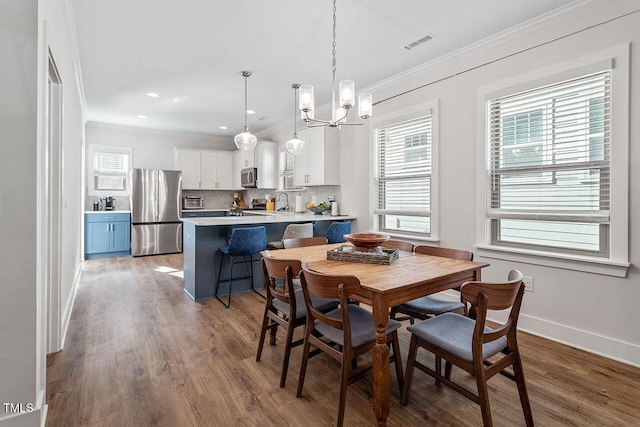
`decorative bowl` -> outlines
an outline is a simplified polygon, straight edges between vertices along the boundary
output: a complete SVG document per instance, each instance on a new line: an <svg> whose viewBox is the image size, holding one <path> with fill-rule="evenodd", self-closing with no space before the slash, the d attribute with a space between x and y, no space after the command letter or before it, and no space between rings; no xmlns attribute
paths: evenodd
<svg viewBox="0 0 640 427"><path fill-rule="evenodd" d="M307 207L308 210L312 212L316 215L322 215L323 213L324 212L330 210L330 207L322 208L311 208Z"/></svg>
<svg viewBox="0 0 640 427"><path fill-rule="evenodd" d="M356 233L354 234L345 234L344 238L355 246L356 250L363 252L370 252L377 251L378 247L384 242L390 238L388 235L373 233Z"/></svg>

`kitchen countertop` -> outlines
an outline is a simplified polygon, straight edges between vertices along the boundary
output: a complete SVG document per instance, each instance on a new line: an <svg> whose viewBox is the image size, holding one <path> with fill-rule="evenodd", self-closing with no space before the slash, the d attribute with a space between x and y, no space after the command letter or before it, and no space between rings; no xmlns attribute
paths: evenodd
<svg viewBox="0 0 640 427"><path fill-rule="evenodd" d="M289 212L285 213L272 211L250 211L251 216L206 217L188 218L181 218L182 222L193 224L197 226L242 225L249 224L278 223L316 221L328 221L355 220L357 216L347 215L340 215L336 216L326 215L316 215L312 213L293 213Z"/></svg>

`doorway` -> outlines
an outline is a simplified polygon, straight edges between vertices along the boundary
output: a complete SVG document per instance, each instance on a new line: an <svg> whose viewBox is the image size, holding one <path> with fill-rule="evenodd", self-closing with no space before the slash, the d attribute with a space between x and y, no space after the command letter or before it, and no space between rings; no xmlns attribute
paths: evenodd
<svg viewBox="0 0 640 427"><path fill-rule="evenodd" d="M46 271L47 293L47 337L46 348L48 354L62 350L61 289L61 246L63 205L62 201L63 189L62 171L63 165L62 133L63 103L63 89L62 82L51 51L49 51L48 58L47 81L46 123L45 127L46 131L45 143L48 154L46 162L47 169L46 176L46 205L48 224Z"/></svg>

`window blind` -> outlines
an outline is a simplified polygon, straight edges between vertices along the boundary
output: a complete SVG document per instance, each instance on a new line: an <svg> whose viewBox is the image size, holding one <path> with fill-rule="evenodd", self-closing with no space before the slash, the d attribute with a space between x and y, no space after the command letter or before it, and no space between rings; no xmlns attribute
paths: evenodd
<svg viewBox="0 0 640 427"><path fill-rule="evenodd" d="M96 190L116 190L121 191L126 190L128 167L128 155L123 153L109 152L96 152L94 155L94 186Z"/></svg>
<svg viewBox="0 0 640 427"><path fill-rule="evenodd" d="M374 214L379 215L381 229L427 234L431 233L429 220L431 205L432 134L431 116L426 116L376 129L376 152L374 186Z"/></svg>
<svg viewBox="0 0 640 427"><path fill-rule="evenodd" d="M492 231L494 241L508 242L602 252L606 251L606 235L610 205L610 137L611 115L610 70L492 100L488 104L490 152L489 159L489 219L495 220Z"/></svg>

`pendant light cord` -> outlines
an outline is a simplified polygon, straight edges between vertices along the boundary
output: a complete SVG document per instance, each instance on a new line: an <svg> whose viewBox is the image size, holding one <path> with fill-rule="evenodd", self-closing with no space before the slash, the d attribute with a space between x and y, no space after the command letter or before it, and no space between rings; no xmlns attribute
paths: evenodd
<svg viewBox="0 0 640 427"><path fill-rule="evenodd" d="M294 83L294 132L294 138L297 139L297 115L298 93L298 89Z"/></svg>
<svg viewBox="0 0 640 427"><path fill-rule="evenodd" d="M336 15L336 0L333 0L333 31L332 54L332 104L331 108L332 112L332 122L335 122L336 117L335 98L336 87L335 83L336 73Z"/></svg>
<svg viewBox="0 0 640 427"><path fill-rule="evenodd" d="M247 72L243 72L243 74L245 81L245 94L244 115L245 120L244 127L244 132L248 131L247 120L247 81L248 77Z"/></svg>

